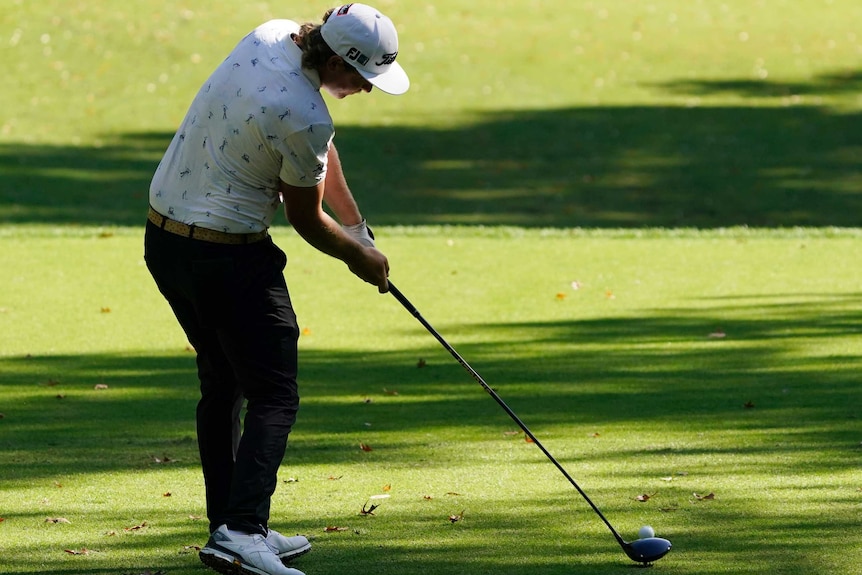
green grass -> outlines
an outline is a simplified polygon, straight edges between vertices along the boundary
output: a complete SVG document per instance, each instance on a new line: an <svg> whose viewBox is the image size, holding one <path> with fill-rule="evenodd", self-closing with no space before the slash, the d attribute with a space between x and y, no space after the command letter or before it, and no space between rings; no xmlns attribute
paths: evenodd
<svg viewBox="0 0 862 575"><path fill-rule="evenodd" d="M380 229L379 236L393 263L393 279L425 316L511 405L627 538L649 523L676 546L657 568L667 573L860 573L859 384L858 327L862 277L856 267L835 265L860 247L858 232L833 230L614 233L441 228ZM277 240L290 254L287 275L305 335L301 338L303 403L274 498L273 526L314 537L315 551L298 565L309 573L339 572L348 563L361 573L628 573L628 561L584 502L535 447L525 442L502 411L395 301L346 276L342 264L315 253L288 230L277 230ZM0 313L2 393L0 448L4 558L8 573L140 573L159 570L175 575L205 572L185 546L204 543L203 497L194 439L193 414L197 394L193 357L141 264L140 230L24 229L3 238L2 267L7 278ZM372 517L357 512L387 485L392 489ZM94 550L84 557L65 554L64 550ZM69 519L70 524L45 524L48 517ZM326 526L348 527L347 532L325 533ZM463 511L464 520L453 525L447 518ZM694 495L716 494L714 500L698 501Z"/></svg>
<svg viewBox="0 0 862 575"><path fill-rule="evenodd" d="M516 411L628 539L647 523L674 543L674 551L655 568L669 574L862 575L860 443L860 200L862 6L853 0L762 0L614 2L441 1L431 4L380 0L402 33L399 59L411 75L412 90L400 98L375 93L331 105L350 183L392 264L392 280ZM250 28L271 17L317 19L330 4L234 3L150 0L0 0L0 38L7 74L0 101L0 474L0 564L4 573L70 575L206 574L191 548L205 541L203 488L194 439L195 358L142 263L142 225L149 179L188 103L209 72ZM290 258L286 274L300 318L303 402L274 498L273 527L314 537L315 551L297 563L309 575L347 572L404 575L624 574L632 566L579 495L494 403L398 303L352 278L340 263L316 253L283 226L273 233ZM391 486L374 516L359 516L362 505Z"/></svg>

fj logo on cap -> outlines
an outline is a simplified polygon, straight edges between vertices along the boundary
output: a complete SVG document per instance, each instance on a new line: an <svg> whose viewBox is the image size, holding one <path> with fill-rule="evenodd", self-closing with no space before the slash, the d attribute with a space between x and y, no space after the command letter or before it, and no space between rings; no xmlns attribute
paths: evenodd
<svg viewBox="0 0 862 575"><path fill-rule="evenodd" d="M363 67L369 61L369 57L361 53L359 49L352 47L347 51L346 57L348 60L355 61Z"/></svg>

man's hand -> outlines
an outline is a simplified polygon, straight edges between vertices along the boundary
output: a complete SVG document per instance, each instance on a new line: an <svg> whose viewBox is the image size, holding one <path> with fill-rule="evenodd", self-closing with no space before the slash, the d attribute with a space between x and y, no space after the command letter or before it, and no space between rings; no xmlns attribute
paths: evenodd
<svg viewBox="0 0 862 575"><path fill-rule="evenodd" d="M371 247L364 247L356 258L346 262L351 272L368 283L377 286L380 293L386 293L388 290L388 279L389 265L386 256L375 248Z"/></svg>
<svg viewBox="0 0 862 575"><path fill-rule="evenodd" d="M371 232L364 219L360 223L353 225L342 225L342 229L350 236L361 244L366 247L375 247L375 243Z"/></svg>

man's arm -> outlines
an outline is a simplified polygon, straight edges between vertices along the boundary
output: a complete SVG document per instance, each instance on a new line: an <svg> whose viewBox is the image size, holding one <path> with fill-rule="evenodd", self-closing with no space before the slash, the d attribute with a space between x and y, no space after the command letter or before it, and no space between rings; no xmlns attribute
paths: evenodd
<svg viewBox="0 0 862 575"><path fill-rule="evenodd" d="M333 143L329 145L327 163L327 169L324 190L324 202L334 213L337 219L342 225L342 229L364 246L375 247L374 239L363 218L348 186L343 172L338 153Z"/></svg>
<svg viewBox="0 0 862 575"><path fill-rule="evenodd" d="M284 203L286 217L294 228L310 245L323 252L344 262L353 273L365 281L377 286L381 294L388 290L388 261L384 255L374 248L364 246L349 236L322 208L327 183L331 177L328 172L326 180L313 187L296 187L280 181L280 190ZM333 207L339 219L342 215Z"/></svg>
<svg viewBox="0 0 862 575"><path fill-rule="evenodd" d="M360 223L363 219L358 207L347 184L335 145L331 143L328 153L327 168L324 191L324 202L334 213L339 222L345 226L351 226Z"/></svg>

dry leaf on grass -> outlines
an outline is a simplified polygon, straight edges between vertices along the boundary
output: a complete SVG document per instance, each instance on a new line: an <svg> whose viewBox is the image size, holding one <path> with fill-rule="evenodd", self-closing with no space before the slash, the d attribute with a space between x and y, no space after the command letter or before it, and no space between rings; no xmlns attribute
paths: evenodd
<svg viewBox="0 0 862 575"><path fill-rule="evenodd" d="M75 555L87 555L93 552L97 552L95 550L91 550L84 548L79 549L81 550L68 549L64 549L64 552L68 554Z"/></svg>
<svg viewBox="0 0 862 575"><path fill-rule="evenodd" d="M62 517L58 517L56 518L46 518L45 521L46 523L59 524L68 524L72 523L67 519Z"/></svg>
<svg viewBox="0 0 862 575"><path fill-rule="evenodd" d="M145 521L141 523L140 524L129 527L125 527L124 530L125 531L129 532L136 531L143 529L148 526L146 521Z"/></svg>
<svg viewBox="0 0 862 575"><path fill-rule="evenodd" d="M708 493L710 494L704 495L700 495L696 493L693 493L693 497L697 500L699 501L710 500L714 500L716 495L712 492Z"/></svg>
<svg viewBox="0 0 862 575"><path fill-rule="evenodd" d="M459 521L463 520L464 514L464 510L462 510L459 514L451 515L448 518L449 521L453 523L459 522Z"/></svg>
<svg viewBox="0 0 862 575"><path fill-rule="evenodd" d="M348 531L349 529L348 527L332 526L328 526L324 528L325 533L326 532L335 532Z"/></svg>
<svg viewBox="0 0 862 575"><path fill-rule="evenodd" d="M167 456L159 457L152 455L151 454L151 458L153 463L160 464L164 464L177 462L178 460L171 458Z"/></svg>

